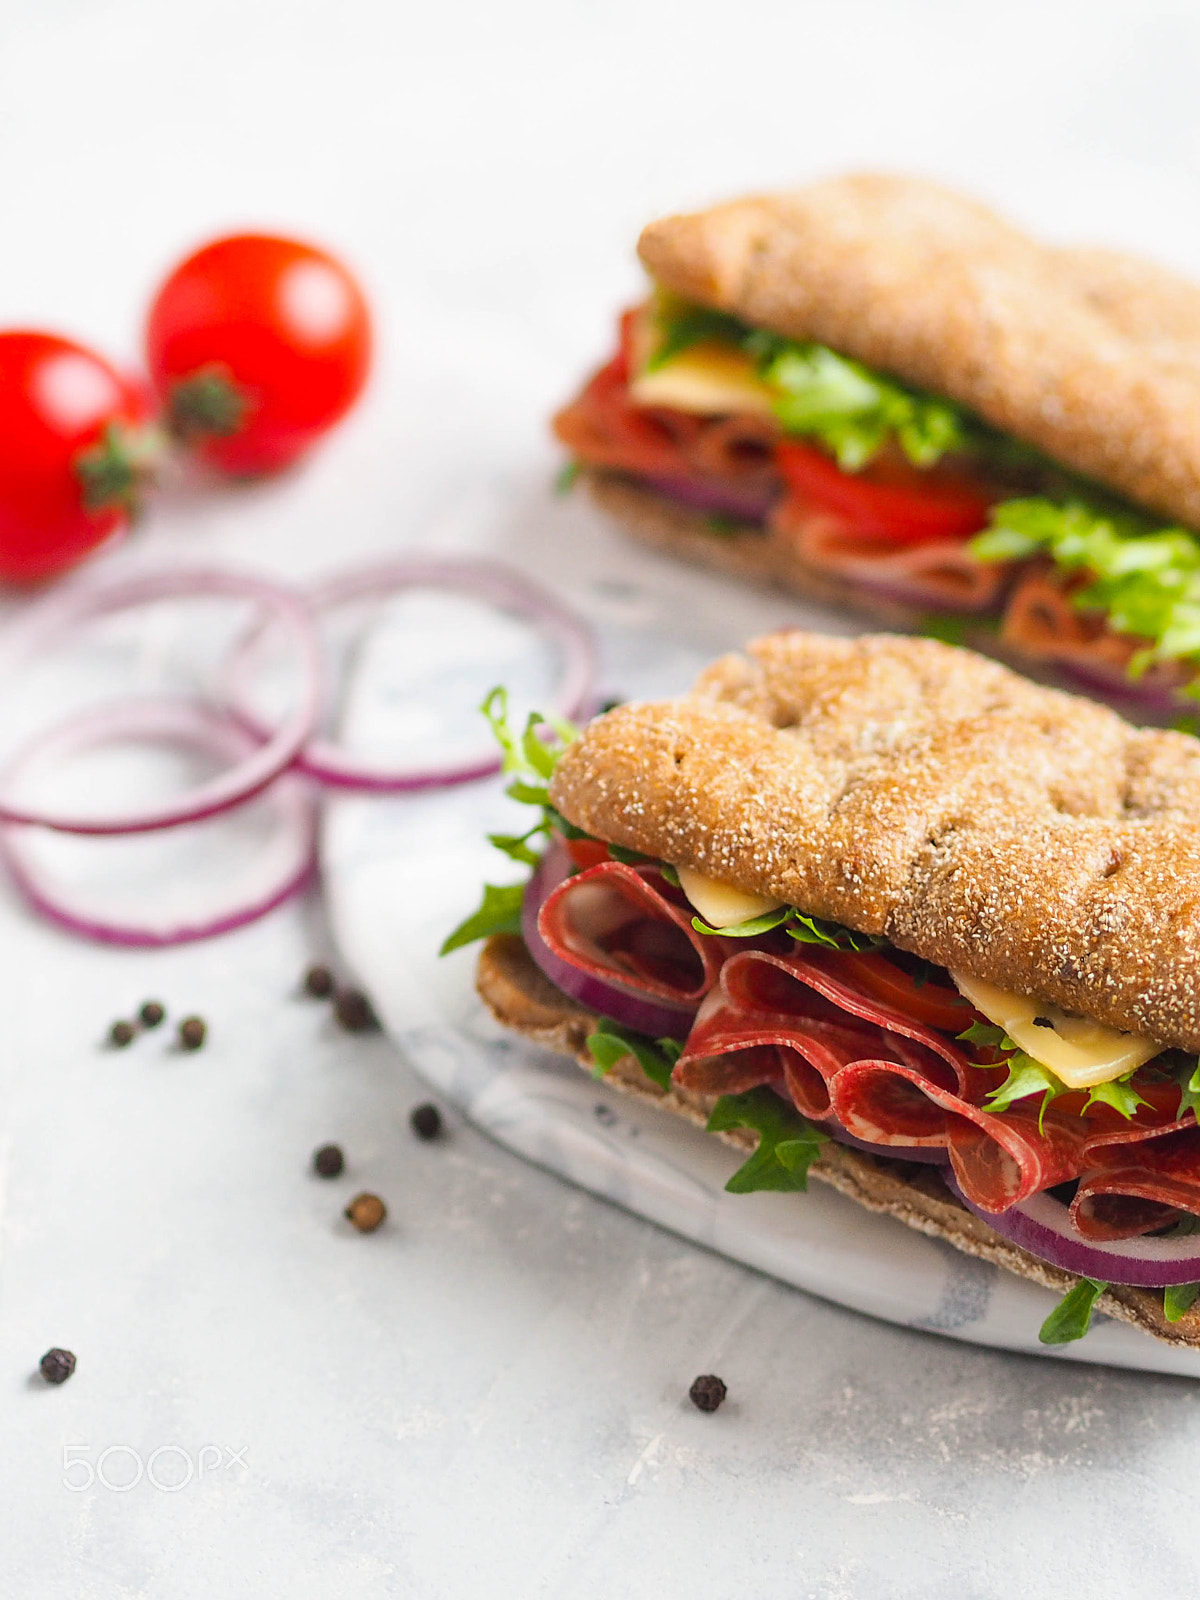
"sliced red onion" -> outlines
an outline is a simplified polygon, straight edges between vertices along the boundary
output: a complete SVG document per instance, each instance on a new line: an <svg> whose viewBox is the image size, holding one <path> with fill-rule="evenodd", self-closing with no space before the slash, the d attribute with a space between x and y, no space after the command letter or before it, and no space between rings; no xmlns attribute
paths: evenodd
<svg viewBox="0 0 1200 1600"><path fill-rule="evenodd" d="M568 875L572 864L565 850L554 844L547 851L526 889L522 907L522 936L535 963L560 990L599 1015L652 1038L686 1039L697 1009L693 1003L674 1006L579 970L548 949L537 928L538 911L552 889Z"/></svg>
<svg viewBox="0 0 1200 1600"><path fill-rule="evenodd" d="M285 775L271 787L262 802L276 808L288 847L281 863L266 880L243 894L231 890L229 907L201 921L130 924L104 919L72 907L69 892L52 886L29 850L32 829L25 825L0 825L0 856L20 893L34 909L64 929L102 942L129 947L162 947L198 940L234 930L260 918L301 890L314 874L316 863L316 804L306 782L298 776ZM59 755L76 754L99 745L127 740L159 742L197 750L223 761L243 762L259 747L256 740L221 711L197 702L180 699L143 699L107 706L102 713L88 712L59 725L38 748Z"/></svg>
<svg viewBox="0 0 1200 1600"><path fill-rule="evenodd" d="M948 1167L949 1161L948 1152L944 1147L885 1145L868 1142L851 1135L834 1117L820 1122L819 1126L839 1143L879 1158Z"/></svg>
<svg viewBox="0 0 1200 1600"><path fill-rule="evenodd" d="M664 497L691 509L732 517L751 524L762 525L781 491L779 484L747 484L725 483L714 479L673 475L647 475L641 480Z"/></svg>
<svg viewBox="0 0 1200 1600"><path fill-rule="evenodd" d="M435 588L480 598L535 623L554 638L564 657L564 674L547 708L566 717L575 717L589 700L596 671L596 649L590 627L539 585L503 564L480 559L452 558L418 554L346 572L312 588L306 598L316 613L365 597L380 597L410 588ZM379 766L350 754L331 741L316 736L307 741L295 764L326 785L384 793L409 792L467 782L499 771L500 756L491 756L463 765L417 770ZM250 706L248 684L251 636L236 646L226 667L225 688L237 716L264 739L271 731Z"/></svg>
<svg viewBox="0 0 1200 1600"><path fill-rule="evenodd" d="M0 791L0 822L33 824L60 831L98 836L147 832L202 820L246 801L275 780L293 761L311 732L317 713L320 659L310 615L301 598L276 584L240 573L211 570L158 571L102 584L82 585L64 590L34 609L0 650L0 674L8 678L26 659L53 644L65 632L97 617L166 598L225 597L254 600L286 630L298 663L296 706L264 740L245 741L234 764L217 777L202 783L170 802L111 817L98 817L12 802ZM61 728L27 746L7 772L10 781L26 760L43 753L44 744L69 735ZM91 714L102 722L106 713L101 709Z"/></svg>
<svg viewBox="0 0 1200 1600"><path fill-rule="evenodd" d="M959 1201L998 1234L1050 1264L1078 1276L1109 1283L1147 1287L1158 1287L1200 1281L1200 1235L1173 1237L1143 1237L1105 1242L1088 1241L1070 1224L1068 1207L1045 1192L995 1215L982 1210L969 1201L949 1170L943 1179Z"/></svg>

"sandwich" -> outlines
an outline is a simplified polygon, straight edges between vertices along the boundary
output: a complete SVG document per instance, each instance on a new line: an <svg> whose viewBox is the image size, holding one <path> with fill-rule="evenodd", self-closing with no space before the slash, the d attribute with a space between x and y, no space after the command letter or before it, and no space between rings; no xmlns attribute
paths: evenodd
<svg viewBox="0 0 1200 1600"><path fill-rule="evenodd" d="M512 725L500 690L484 704L504 750L512 797L534 808L528 831L489 837L527 872L527 882L487 887L480 909L446 940L446 951L482 938L476 987L499 1023L740 1147L747 1159L726 1185L734 1193L801 1190L815 1177L868 1207L1062 1293L1040 1336L1049 1344L1081 1337L1097 1309L1171 1342L1200 1345L1200 833L1200 741L1180 731L1132 727L1106 706L1024 679L996 660L930 639L883 634L844 639L785 629L713 663L683 698L615 706L583 728Z"/></svg>
<svg viewBox="0 0 1200 1600"><path fill-rule="evenodd" d="M622 316L617 350L553 423L570 456L563 483L579 475L596 501L634 537L677 556L857 611L883 624L973 644L1032 672L1124 700L1161 722L1187 716L1200 690L1200 288L1153 264L1108 250L1055 248L1036 242L981 205L927 181L862 174L652 222L637 246L652 283L647 299Z"/></svg>

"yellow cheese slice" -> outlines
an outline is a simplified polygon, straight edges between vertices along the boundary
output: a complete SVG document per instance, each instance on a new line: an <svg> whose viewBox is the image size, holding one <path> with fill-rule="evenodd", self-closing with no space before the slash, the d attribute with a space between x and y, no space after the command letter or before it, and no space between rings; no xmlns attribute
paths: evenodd
<svg viewBox="0 0 1200 1600"><path fill-rule="evenodd" d="M750 894L711 879L689 868L677 867L677 871L684 894L703 920L711 927L718 928L729 927L753 917L762 915L781 906L784 902L760 895Z"/></svg>
<svg viewBox="0 0 1200 1600"><path fill-rule="evenodd" d="M1157 1055L1164 1047L1154 1040L1108 1028L1093 1021L1066 1013L1045 1001L1004 990L979 979L952 972L957 988L984 1015L1003 1029L1019 1048L1052 1071L1068 1088L1085 1089L1120 1077Z"/></svg>
<svg viewBox="0 0 1200 1600"><path fill-rule="evenodd" d="M772 391L758 376L755 361L745 353L716 340L695 343L652 371L641 371L629 381L630 398L639 406L658 406L706 416L731 414L773 417Z"/></svg>

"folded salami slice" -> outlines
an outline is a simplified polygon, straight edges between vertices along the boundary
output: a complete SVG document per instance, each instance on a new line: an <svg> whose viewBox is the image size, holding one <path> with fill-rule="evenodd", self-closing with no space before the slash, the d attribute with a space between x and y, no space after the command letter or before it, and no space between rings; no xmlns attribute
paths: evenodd
<svg viewBox="0 0 1200 1600"><path fill-rule="evenodd" d="M547 896L538 916L538 931L551 953L584 973L600 979L617 982L623 989L670 1002L698 1004L715 982L721 958L720 946L693 930L690 910L654 865L635 866L609 860L565 880Z"/></svg>

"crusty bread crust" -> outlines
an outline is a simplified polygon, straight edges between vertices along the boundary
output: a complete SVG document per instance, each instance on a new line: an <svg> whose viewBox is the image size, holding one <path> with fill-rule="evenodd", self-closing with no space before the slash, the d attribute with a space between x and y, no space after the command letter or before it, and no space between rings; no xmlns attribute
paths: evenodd
<svg viewBox="0 0 1200 1600"><path fill-rule="evenodd" d="M830 1141L809 1172L871 1211L886 1213L912 1228L1061 1293L1075 1281L1073 1277L1039 1260L1007 1241L956 1202L930 1167L876 1158ZM597 1019L560 993L535 965L518 935L499 935L488 940L480 955L476 979L478 991L499 1023L538 1043L575 1059L588 1071L593 1067L584 1042ZM1163 1316L1161 1291L1113 1286L1100 1297L1096 1308L1170 1343L1200 1347L1200 1303L1173 1325ZM666 1093L646 1077L632 1057L624 1057L605 1078L614 1087L704 1126L716 1098L674 1088ZM748 1129L734 1129L717 1136L744 1150L752 1150L757 1139Z"/></svg>
<svg viewBox="0 0 1200 1600"><path fill-rule="evenodd" d="M931 182L864 173L818 183L791 193L745 198L696 214L664 218L644 229L638 251L653 276L669 290L793 337L817 340L917 386L954 398L993 424L1163 515L1200 527L1200 289L1148 262L1102 250L1056 250L1034 241L983 206Z"/></svg>
<svg viewBox="0 0 1200 1600"><path fill-rule="evenodd" d="M927 639L872 635L849 639L781 630L712 665L684 699L622 706L593 721L559 761L549 792L560 813L588 833L873 934L940 965L1055 1002L1068 1011L1193 1051L1200 1045L1200 742L1179 732L1133 728L1107 707L1026 681L995 661Z"/></svg>

